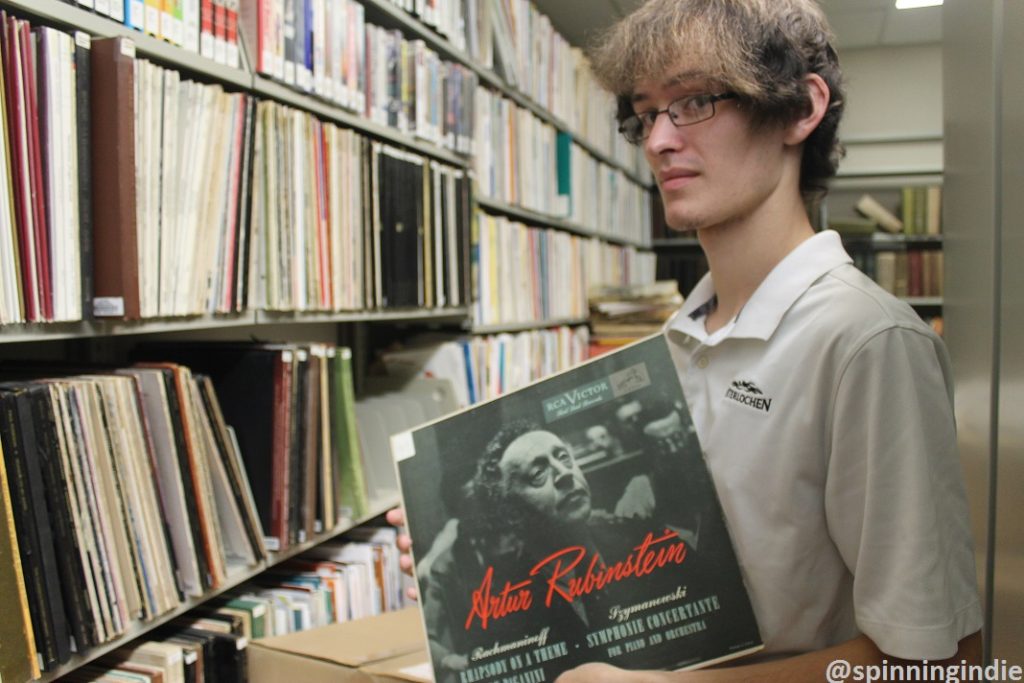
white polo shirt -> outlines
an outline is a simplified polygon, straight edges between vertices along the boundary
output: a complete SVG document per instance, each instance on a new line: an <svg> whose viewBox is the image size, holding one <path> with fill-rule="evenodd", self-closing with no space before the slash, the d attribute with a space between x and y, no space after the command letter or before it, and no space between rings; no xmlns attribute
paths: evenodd
<svg viewBox="0 0 1024 683"><path fill-rule="evenodd" d="M707 334L702 309L715 294L709 275L700 281L666 329L679 376L720 497L768 654L793 654L835 645L864 633L888 656L934 660L954 655L958 640L981 629L982 619L952 406L951 368L944 344L910 307L888 294L854 267L835 232L823 232L803 242L772 270L735 319L713 334Z"/></svg>

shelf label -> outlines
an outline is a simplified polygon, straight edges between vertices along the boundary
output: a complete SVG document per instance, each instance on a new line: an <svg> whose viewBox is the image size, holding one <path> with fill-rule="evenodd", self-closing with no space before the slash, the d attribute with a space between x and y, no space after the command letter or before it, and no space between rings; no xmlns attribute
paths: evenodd
<svg viewBox="0 0 1024 683"><path fill-rule="evenodd" d="M121 317L125 315L124 297L96 297L93 301L93 313L95 317Z"/></svg>

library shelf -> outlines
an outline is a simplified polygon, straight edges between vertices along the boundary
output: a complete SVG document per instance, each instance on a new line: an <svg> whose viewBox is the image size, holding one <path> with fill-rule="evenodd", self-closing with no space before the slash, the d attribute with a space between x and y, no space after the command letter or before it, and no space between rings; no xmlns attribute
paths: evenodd
<svg viewBox="0 0 1024 683"><path fill-rule="evenodd" d="M68 322L25 323L0 325L0 344L50 341L54 340L152 334L186 331L197 331L210 329L251 326L257 324L255 313L251 311L245 313L137 320L131 321L108 319L97 319Z"/></svg>
<svg viewBox="0 0 1024 683"><path fill-rule="evenodd" d="M286 104L334 122L454 165L464 169L467 164L467 157L402 132L397 129L374 122L365 117L291 88L263 76L257 75L253 77L252 91L256 94Z"/></svg>
<svg viewBox="0 0 1024 683"><path fill-rule="evenodd" d="M651 250L651 245L642 241L608 234L556 216L513 205L496 199L475 195L474 198L479 207L490 213L500 214L512 218L540 227L550 227L587 237L595 237L610 243L632 246L642 250Z"/></svg>
<svg viewBox="0 0 1024 683"><path fill-rule="evenodd" d="M509 85L490 69L484 66L466 52L458 48L445 38L428 26L387 0L362 0L367 12L367 19L375 19L382 24L402 29L421 38L434 50L448 59L458 62L475 72L483 83L497 90L523 108L527 109L540 119L558 129L567 132L577 144L598 160L623 172L633 181L645 187L651 187L652 181L600 149L595 144L572 129L568 123L555 116L541 105L515 87Z"/></svg>
<svg viewBox="0 0 1024 683"><path fill-rule="evenodd" d="M147 319L135 321L97 319L71 322L9 324L0 326L0 344L8 344L135 335L156 335L166 333L286 324L292 325L309 324L364 322L467 321L469 314L467 306L453 308L426 309L416 308L371 310L340 312L304 311L271 311L257 310L231 315L210 315L175 318Z"/></svg>
<svg viewBox="0 0 1024 683"><path fill-rule="evenodd" d="M454 307L433 309L419 308L386 309L344 312L328 312L306 311L301 312L260 310L255 313L258 324L346 323L351 322L384 322L449 321L453 320L460 321L468 319L469 311L467 307Z"/></svg>
<svg viewBox="0 0 1024 683"><path fill-rule="evenodd" d="M563 326L569 327L586 325L589 320L588 316L579 318L570 318L550 319L508 323L501 323L481 325L470 325L467 330L473 335L483 335L544 329Z"/></svg>
<svg viewBox="0 0 1024 683"><path fill-rule="evenodd" d="M3 0L3 5L26 15L42 20L48 25L83 31L94 37L110 37L121 36L129 38L135 43L137 53L182 70L247 89L252 88L252 75L246 68L231 68L195 53L144 33L105 17L58 0ZM240 58L244 62L244 50Z"/></svg>
<svg viewBox="0 0 1024 683"><path fill-rule="evenodd" d="M270 557L228 578L223 585L198 597L188 599L174 609L147 622L134 621L125 634L112 641L90 649L86 652L73 655L69 662L51 671L44 672L38 681L45 683L53 681L102 656L125 645L220 595L256 577L261 573L318 545L331 540L380 516L400 503L397 496L376 500L371 509L364 515L356 519L344 519L335 528L317 535L307 541L293 545L281 552L269 552Z"/></svg>
<svg viewBox="0 0 1024 683"><path fill-rule="evenodd" d="M943 304L943 297L901 297L901 300L914 307L941 307Z"/></svg>

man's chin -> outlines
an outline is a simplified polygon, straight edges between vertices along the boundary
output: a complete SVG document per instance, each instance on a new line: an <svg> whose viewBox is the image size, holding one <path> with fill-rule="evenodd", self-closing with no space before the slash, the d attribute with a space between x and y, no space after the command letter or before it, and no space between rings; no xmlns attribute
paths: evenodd
<svg viewBox="0 0 1024 683"><path fill-rule="evenodd" d="M699 219L689 216L682 216L678 217L666 217L666 224L672 232L681 234L687 237L695 237L697 232L704 226L704 222Z"/></svg>

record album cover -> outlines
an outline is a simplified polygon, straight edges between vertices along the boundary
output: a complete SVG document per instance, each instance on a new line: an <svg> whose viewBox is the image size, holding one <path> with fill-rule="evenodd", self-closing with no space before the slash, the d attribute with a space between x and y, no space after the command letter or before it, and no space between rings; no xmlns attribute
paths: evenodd
<svg viewBox="0 0 1024 683"><path fill-rule="evenodd" d="M585 662L601 661L629 669L676 669L703 666L761 649L760 637L715 491L664 337L657 335L504 396L393 437L391 446L399 474L433 667L439 683L530 683L553 680L562 672Z"/></svg>

